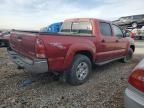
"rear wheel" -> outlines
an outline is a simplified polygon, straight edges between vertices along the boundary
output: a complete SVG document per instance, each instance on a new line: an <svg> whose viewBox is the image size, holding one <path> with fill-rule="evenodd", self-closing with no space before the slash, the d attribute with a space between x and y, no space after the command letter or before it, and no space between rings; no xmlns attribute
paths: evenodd
<svg viewBox="0 0 144 108"><path fill-rule="evenodd" d="M79 54L75 56L72 64L70 69L69 70L66 74L66 81L70 84L74 85L78 85L82 84L87 81L91 72L91 66L92 68L91 63L91 62L89 58L88 57L84 55Z"/></svg>
<svg viewBox="0 0 144 108"><path fill-rule="evenodd" d="M133 56L133 52L132 48L129 48L127 55L122 59L123 64L124 63L127 63L131 60Z"/></svg>

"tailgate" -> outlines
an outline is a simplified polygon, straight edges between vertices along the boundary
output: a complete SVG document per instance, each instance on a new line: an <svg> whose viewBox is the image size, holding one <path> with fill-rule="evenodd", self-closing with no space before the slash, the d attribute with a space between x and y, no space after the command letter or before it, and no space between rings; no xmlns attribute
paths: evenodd
<svg viewBox="0 0 144 108"><path fill-rule="evenodd" d="M15 32L11 34L10 41L11 48L18 53L23 56L29 57L30 58L34 58L35 56L35 45L36 35L38 34L34 33L19 32Z"/></svg>

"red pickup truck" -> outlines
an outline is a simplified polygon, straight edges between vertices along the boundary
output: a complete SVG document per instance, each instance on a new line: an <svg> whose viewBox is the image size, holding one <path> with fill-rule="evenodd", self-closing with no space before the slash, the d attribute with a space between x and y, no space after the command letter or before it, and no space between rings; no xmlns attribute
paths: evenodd
<svg viewBox="0 0 144 108"><path fill-rule="evenodd" d="M60 32L56 34L48 33L44 33L29 31L30 32L24 31L12 31L10 39L10 45L11 49L9 49L9 53L14 63L16 63L20 69L24 69L30 72L40 73L49 72L53 72L62 73L65 77L67 82L73 85L78 85L84 83L88 78L91 72L92 64L102 65L110 62L116 60L121 60L124 62L128 62L132 57L135 47L133 43L128 40L130 39L125 38L125 34L122 31L118 26L112 24L111 22L97 19L87 18L80 18L74 19L65 20L61 28Z"/></svg>

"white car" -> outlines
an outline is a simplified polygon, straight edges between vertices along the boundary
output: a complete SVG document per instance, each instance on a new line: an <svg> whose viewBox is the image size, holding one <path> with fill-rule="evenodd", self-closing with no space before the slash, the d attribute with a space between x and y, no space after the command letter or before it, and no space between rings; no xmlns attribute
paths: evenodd
<svg viewBox="0 0 144 108"><path fill-rule="evenodd" d="M133 71L128 80L129 84L125 91L124 102L124 104L125 108L144 108L144 58L136 67Z"/></svg>

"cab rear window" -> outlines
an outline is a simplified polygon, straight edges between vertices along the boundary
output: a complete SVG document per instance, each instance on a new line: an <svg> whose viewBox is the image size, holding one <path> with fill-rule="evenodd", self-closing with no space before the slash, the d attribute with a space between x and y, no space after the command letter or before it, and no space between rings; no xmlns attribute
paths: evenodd
<svg viewBox="0 0 144 108"><path fill-rule="evenodd" d="M77 35L92 35L92 26L90 22L67 22L63 23L63 24L61 28L61 33L67 33Z"/></svg>

